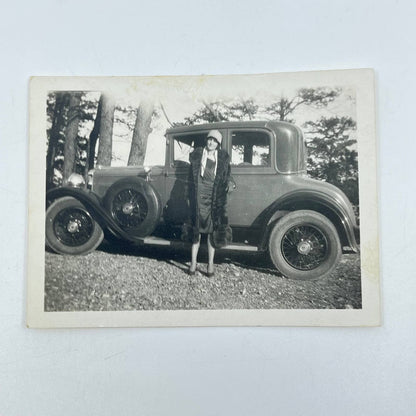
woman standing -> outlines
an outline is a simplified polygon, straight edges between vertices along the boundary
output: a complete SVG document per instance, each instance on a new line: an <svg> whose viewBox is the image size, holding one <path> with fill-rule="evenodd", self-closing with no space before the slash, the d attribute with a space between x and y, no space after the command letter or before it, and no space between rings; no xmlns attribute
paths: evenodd
<svg viewBox="0 0 416 416"><path fill-rule="evenodd" d="M215 249L230 243L232 235L228 222L226 210L228 184L230 176L230 158L227 152L221 149L222 136L219 130L212 130L208 133L206 146L196 148L190 155L191 168L189 178L189 197L191 216L191 238L192 242L191 259L189 274L194 275L196 271L198 250L200 246L201 234L207 234L208 258L207 273L209 277L214 275L214 259ZM189 226L184 228L189 232Z"/></svg>

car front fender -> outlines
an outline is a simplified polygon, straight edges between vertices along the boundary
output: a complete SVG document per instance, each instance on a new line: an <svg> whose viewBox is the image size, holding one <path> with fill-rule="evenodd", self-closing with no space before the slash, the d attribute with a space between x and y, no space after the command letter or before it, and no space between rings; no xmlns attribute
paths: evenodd
<svg viewBox="0 0 416 416"><path fill-rule="evenodd" d="M81 189L72 187L60 187L49 190L46 195L47 206L52 202L62 197L69 196L75 198L83 204L95 221L103 228L107 228L116 236L121 239L136 243L142 243L143 239L139 237L130 236L116 223L108 212L104 208L101 204L101 200L95 193Z"/></svg>

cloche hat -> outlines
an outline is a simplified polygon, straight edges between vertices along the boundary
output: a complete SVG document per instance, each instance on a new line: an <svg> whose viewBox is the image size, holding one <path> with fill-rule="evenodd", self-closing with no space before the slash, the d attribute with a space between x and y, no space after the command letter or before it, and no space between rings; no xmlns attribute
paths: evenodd
<svg viewBox="0 0 416 416"><path fill-rule="evenodd" d="M219 144L221 144L222 140L222 135L219 130L212 130L208 132L207 138L213 138L218 141Z"/></svg>

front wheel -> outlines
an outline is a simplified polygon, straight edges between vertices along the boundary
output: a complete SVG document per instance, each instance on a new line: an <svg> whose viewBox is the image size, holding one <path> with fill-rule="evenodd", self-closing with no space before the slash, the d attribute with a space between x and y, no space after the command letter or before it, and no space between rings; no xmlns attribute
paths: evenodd
<svg viewBox="0 0 416 416"><path fill-rule="evenodd" d="M82 203L76 199L71 197L63 197L53 202L46 211L46 243L55 253L73 255L86 254L94 250L102 242L104 234L102 229L99 224L95 221Z"/></svg>
<svg viewBox="0 0 416 416"><path fill-rule="evenodd" d="M286 215L276 223L271 233L269 241L269 250L270 256L274 264L279 271L288 278L300 280L313 280L327 276L332 272L338 263L342 252L340 242L337 231L333 224L324 216L316 212L307 210L299 210Z"/></svg>

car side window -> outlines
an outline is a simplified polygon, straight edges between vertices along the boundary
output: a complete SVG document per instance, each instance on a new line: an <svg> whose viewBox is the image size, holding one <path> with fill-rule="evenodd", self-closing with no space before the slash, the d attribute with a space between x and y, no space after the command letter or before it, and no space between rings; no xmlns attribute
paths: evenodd
<svg viewBox="0 0 416 416"><path fill-rule="evenodd" d="M179 167L180 166L189 164L189 155L195 147L202 146L205 144L207 132L203 132L205 133L181 134L175 135L173 138L174 143L173 148L173 166Z"/></svg>
<svg viewBox="0 0 416 416"><path fill-rule="evenodd" d="M248 166L253 166L266 167L271 166L271 150L270 137L267 132L255 130L238 130L232 132L231 136L232 140L231 165L241 167Z"/></svg>

